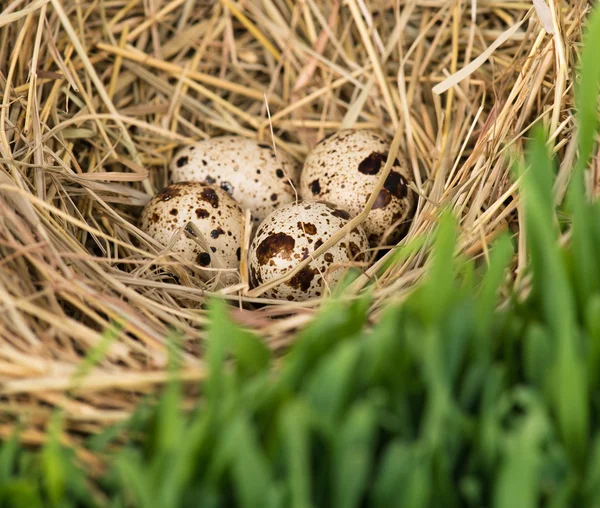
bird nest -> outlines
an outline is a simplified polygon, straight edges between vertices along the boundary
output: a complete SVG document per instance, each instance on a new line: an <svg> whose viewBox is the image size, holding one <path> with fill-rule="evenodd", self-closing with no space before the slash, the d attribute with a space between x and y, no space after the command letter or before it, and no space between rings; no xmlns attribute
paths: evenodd
<svg viewBox="0 0 600 508"><path fill-rule="evenodd" d="M542 121L558 156L557 199L562 200L576 150L572 112L574 69L588 6L584 0L567 3L478 0L474 2L354 0L324 2L275 0L256 1L136 0L8 0L0 14L0 392L3 415L0 430L6 435L17 420L31 425L30 441L43 439L34 429L45 424L54 407L63 409L69 429L87 434L128 416L139 399L168 379L169 340L175 330L183 338L182 379L195 382L205 375L202 352L207 320L205 303L211 295L230 301L233 319L256 330L273 350L283 350L312 318L322 302L264 301L243 272L232 286L201 276L166 249L159 249L136 227L143 204L168 183L168 166L179 145L223 134L246 136L274 146L302 163L309 150L323 137L342 128L378 128L391 137L409 162L419 203L406 237L357 277L342 295L354 299L367 289L372 294L369 319L376 320L382 305L403 299L425 271L431 236L441 209L451 209L458 221L460 252L485 262L489 243L505 230L515 238L514 282L526 285L523 218L511 165L523 156L524 135L535 122Z"/></svg>

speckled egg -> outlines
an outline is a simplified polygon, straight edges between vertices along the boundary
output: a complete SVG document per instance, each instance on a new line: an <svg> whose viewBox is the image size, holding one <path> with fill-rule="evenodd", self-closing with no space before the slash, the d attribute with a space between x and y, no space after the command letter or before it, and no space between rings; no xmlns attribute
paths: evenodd
<svg viewBox="0 0 600 508"><path fill-rule="evenodd" d="M361 212L374 189L387 159L390 148L389 139L378 131L347 129L338 132L320 141L308 155L301 175L300 194L305 199L321 199L332 203L346 210L354 217ZM382 242L388 245L397 243L406 232L413 216L416 199L415 193L407 186L411 178L404 158L398 156L363 226L368 236L371 246L379 246Z"/></svg>
<svg viewBox="0 0 600 508"><path fill-rule="evenodd" d="M222 136L201 141L183 148L177 152L170 166L171 175L173 182L186 181L200 181L219 186L245 208L249 209L256 221L261 220L278 207L296 200L296 194L292 185L298 186L299 168L293 158L282 150L274 151L271 145L260 143L254 140L238 136Z"/></svg>
<svg viewBox="0 0 600 508"><path fill-rule="evenodd" d="M284 274L309 256L348 222L350 216L347 212L328 203L316 201L305 201L300 203L287 205L273 212L260 224L249 250L249 263L251 283L256 287ZM365 232L358 226L289 280L264 293L265 297L295 301L302 301L324 295L341 279L351 263L359 265L367 259L369 246Z"/></svg>
<svg viewBox="0 0 600 508"><path fill-rule="evenodd" d="M181 254L186 259L204 267L235 269L239 267L244 216L240 207L224 190L199 182L181 182L167 187L153 197L143 209L140 219L140 228L162 245L167 246L177 231L187 228L174 245L172 250ZM187 225L191 222L195 225L202 238L194 240L193 235L198 234Z"/></svg>

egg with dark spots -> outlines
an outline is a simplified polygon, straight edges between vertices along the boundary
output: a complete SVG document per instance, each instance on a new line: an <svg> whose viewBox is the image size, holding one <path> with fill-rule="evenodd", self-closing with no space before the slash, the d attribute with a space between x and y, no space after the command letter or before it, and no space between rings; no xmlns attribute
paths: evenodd
<svg viewBox="0 0 600 508"><path fill-rule="evenodd" d="M259 227L250 247L248 255L251 282L254 288L284 275L304 260L310 258L311 262L288 280L265 292L264 295L269 298L300 301L316 298L329 292L343 278L349 267L355 266L361 269L368 254L369 244L366 234L360 226L348 232L334 245L315 258L313 253L348 223L348 215L330 203L308 200L297 204L288 204L276 210L266 217Z"/></svg>
<svg viewBox="0 0 600 508"><path fill-rule="evenodd" d="M153 197L143 209L140 219L140 229L146 233L164 247L171 246L171 250L179 254L185 259L204 268L223 269L238 269L239 263L237 252L241 244L244 216L242 209L224 190L199 182L180 182L169 186ZM190 223L194 224L197 228L191 228ZM224 234L226 230L232 234ZM173 238L178 234L178 239Z"/></svg>
<svg viewBox="0 0 600 508"><path fill-rule="evenodd" d="M281 149L274 150L271 145L240 136L221 136L201 141L182 148L176 153L170 166L171 178L173 182L196 181L212 184L224 190L245 209L250 210L254 221L258 222L279 206L296 201L296 194L294 190L299 184L299 166L293 158Z"/></svg>
<svg viewBox="0 0 600 508"><path fill-rule="evenodd" d="M327 201L348 212L352 218L360 213L373 192L384 168L390 151L390 139L378 131L368 129L364 130L346 129L331 135L317 144L308 155L305 161L300 180L300 194L302 198ZM414 213L417 197L409 186L412 179L408 165L402 154L398 154L382 188L378 193L371 210L363 225L373 247L396 244L407 232Z"/></svg>

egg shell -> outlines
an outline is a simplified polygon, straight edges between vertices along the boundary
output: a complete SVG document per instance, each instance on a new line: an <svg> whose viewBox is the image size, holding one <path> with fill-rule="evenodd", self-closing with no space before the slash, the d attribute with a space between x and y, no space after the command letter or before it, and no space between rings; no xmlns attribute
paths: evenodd
<svg viewBox="0 0 600 508"><path fill-rule="evenodd" d="M296 204L289 204L273 212L260 224L249 250L249 263L251 283L256 287L288 272L309 256L348 222L349 216L347 212L327 203L309 200ZM323 276L331 289L343 277L349 264L353 262L359 265L367 259L369 245L365 232L358 226L289 280L263 293L268 298L302 301L321 296L327 293L327 289L323 282Z"/></svg>
<svg viewBox="0 0 600 508"><path fill-rule="evenodd" d="M209 139L184 147L177 152L170 165L172 182L187 181L201 181L218 186L224 190L246 209L249 209L255 221L261 220L278 207L296 200L296 194L290 180L297 188L299 176L299 167L293 158L282 150L274 151L271 145L258 142L248 138L237 136L222 136Z"/></svg>
<svg viewBox="0 0 600 508"><path fill-rule="evenodd" d="M182 255L185 259L204 267L235 269L239 268L244 217L240 206L222 189L199 182L181 182L167 187L153 197L143 209L140 219L140 228L163 246L167 246L171 241L174 234L192 222L198 229L206 243L206 249L189 236L196 233L187 228L188 234L183 233L173 246L172 250Z"/></svg>
<svg viewBox="0 0 600 508"><path fill-rule="evenodd" d="M356 216L361 212L375 188L388 156L390 148L389 138L375 130L346 129L329 136L319 142L306 158L301 176L300 193L304 199L321 199L332 203ZM372 246L379 246L382 240L387 244L396 244L407 231L414 212L416 197L408 185L411 179L405 159L399 154L363 225Z"/></svg>

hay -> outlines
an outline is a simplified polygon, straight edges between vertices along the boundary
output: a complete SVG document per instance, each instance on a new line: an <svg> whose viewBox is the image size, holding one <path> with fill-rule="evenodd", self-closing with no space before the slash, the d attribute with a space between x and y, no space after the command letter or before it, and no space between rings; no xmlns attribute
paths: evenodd
<svg viewBox="0 0 600 508"><path fill-rule="evenodd" d="M524 134L535 121L543 121L560 163L556 195L562 200L575 154L573 107L574 68L588 4L579 0L559 5L516 1L412 2L351 0L326 2L281 0L201 2L194 0L13 0L0 13L0 391L5 435L16 420L31 425L31 437L45 424L53 408L62 408L71 431L89 433L128 416L141 396L167 380L168 343L172 328L184 335L183 378L192 381L202 380L205 372L201 355L206 315L202 305L208 295L217 294L235 304L234 319L259 331L274 350L287 347L294 333L309 323L320 302L297 304L264 300L244 282L223 290L137 230L136 217L151 194L167 183L167 165L178 144L225 133L245 135L271 143L301 161L315 141L342 127L382 127L411 161L420 203L406 241L423 238L420 247L401 257L394 248L352 284L343 297L354 298L368 285L373 288L372 319L385 302L401 300L423 273L432 230L441 207L450 207L459 218L463 253L486 260L489 243L502 231L511 231L520 246L514 261L515 281L522 285L526 258L522 216L510 162L523 156Z"/></svg>

